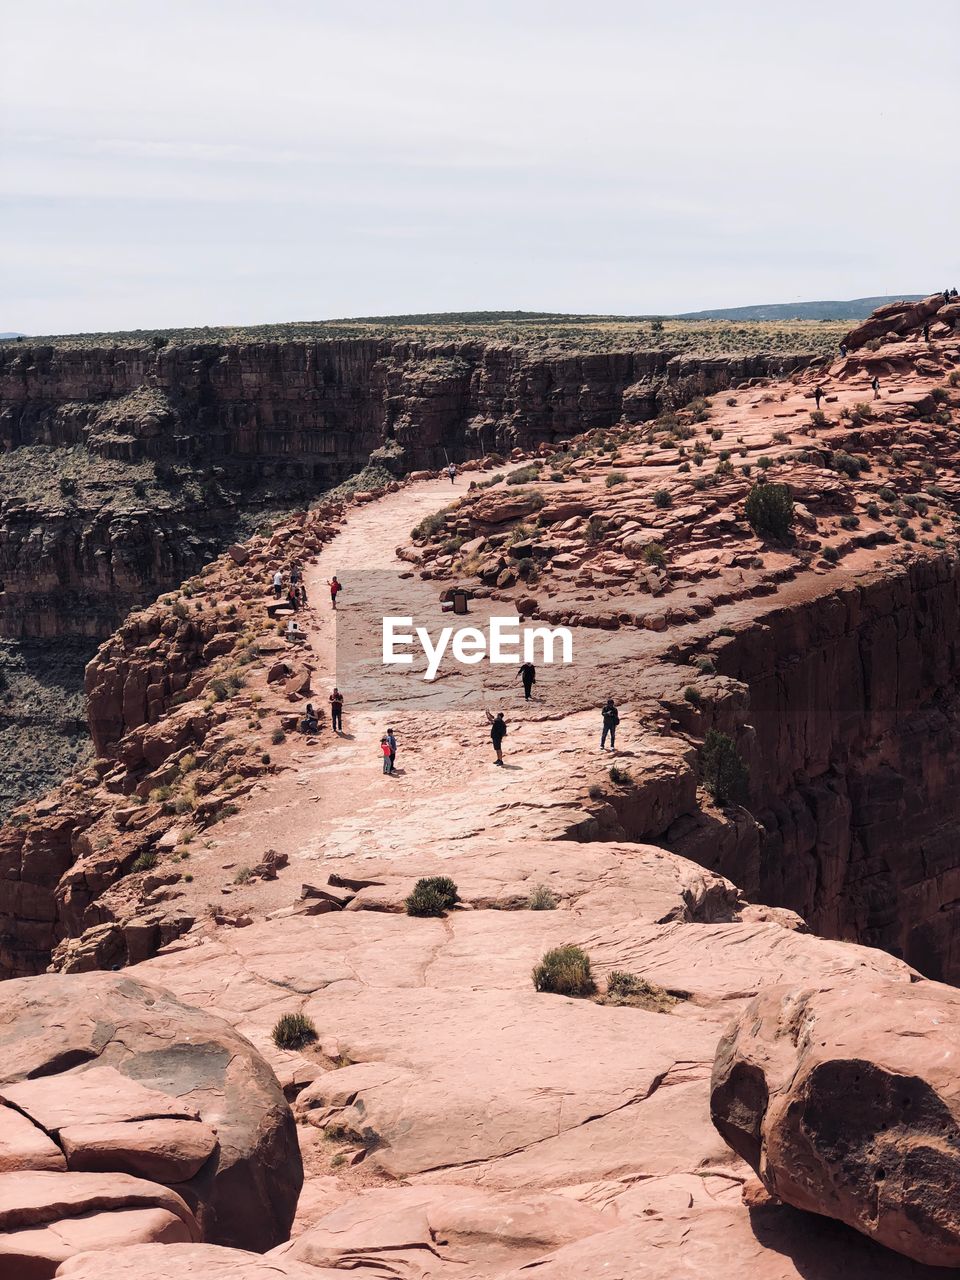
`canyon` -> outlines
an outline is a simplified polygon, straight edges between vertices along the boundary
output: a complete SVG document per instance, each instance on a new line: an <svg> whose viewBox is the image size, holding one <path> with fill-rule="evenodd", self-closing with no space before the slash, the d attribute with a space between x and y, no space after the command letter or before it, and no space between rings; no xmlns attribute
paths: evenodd
<svg viewBox="0 0 960 1280"><path fill-rule="evenodd" d="M663 407L747 378L778 374L810 362L811 352L698 357L674 350L570 352L488 341L400 341L374 338L85 346L19 340L0 344L0 660L12 693L0 701L0 729L37 763L30 772L0 771L0 815L21 795L38 794L83 757L86 747L76 708L79 680L65 688L60 675L65 640L73 642L74 673L130 611L190 577L226 546L360 472L364 487L416 469L552 441L592 427L647 419Z"/></svg>
<svg viewBox="0 0 960 1280"><path fill-rule="evenodd" d="M276 1074L290 1117L271 1094L275 1129L299 1140L275 1231L257 1242L203 1225L210 1179L191 1198L163 1168L152 1184L115 1183L104 1232L65 1249L64 1192L37 1181L31 1206L7 1205L11 1255L47 1258L38 1275L280 1274L307 1280L355 1271L373 1276L580 1277L758 1276L762 1280L923 1280L956 1275L960 1229L935 1189L956 1179L957 1105L938 1064L957 979L958 690L960 341L938 297L881 310L830 365L800 362L777 380L727 365L719 393L705 380L616 396L587 424L548 416L498 435L499 458L465 457L453 482L436 470L451 442L436 424L419 440L373 428L358 463L395 441L405 461L235 542L104 638L85 675L93 754L42 799L19 805L0 832L0 965L14 1028L19 1001L47 982L95 1008L97 970L137 967L126 1001L161 1000L210 1012L215 1036L245 1036L258 1080ZM540 665L530 703L508 669L464 667L446 653L433 681L369 662L356 636L376 635L384 612L441 622L455 591L465 594L474 626L505 613L572 630L573 666ZM146 1155L132 1098L82 1144L118 1179ZM593 962L593 990L550 995L529 976L545 952L574 944ZM302 564L308 602L298 613L304 638L290 641L271 590L273 574ZM452 877L457 901L418 920L407 904L418 880ZM91 1204L79 1164L53 1169L11 1141L21 1165ZM862 1004L866 1091L843 1075L843 1044ZM914 1103L944 1130L928 1163L917 1121L889 1109ZM616 751L599 751L600 705L613 694L621 712ZM485 711L506 712L505 769L492 768ZM756 490L782 501L790 532L757 524ZM397 726L400 773L384 777L376 744L386 725ZM325 696L335 682L346 693L345 733L330 731ZM0 1121L29 1093L15 1071L0 1086ZM298 1014L314 1031L299 1045L277 1039L279 1020ZM835 1139L856 1097L857 1161ZM787 1097L794 1049L809 1073L810 1090ZM819 1017L815 1048L793 1026L805 1008ZM72 1056L55 1069L84 1076L107 1068ZM195 1143L219 1104L208 1100L183 1143ZM306 701L320 708L318 733L301 732ZM345 583L336 613L326 603L332 573ZM143 1080L171 1094L164 1071Z"/></svg>

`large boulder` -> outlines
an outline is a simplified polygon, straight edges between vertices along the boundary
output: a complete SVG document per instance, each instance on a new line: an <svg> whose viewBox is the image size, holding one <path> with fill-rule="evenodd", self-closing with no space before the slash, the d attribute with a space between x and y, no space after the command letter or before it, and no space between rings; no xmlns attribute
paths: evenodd
<svg viewBox="0 0 960 1280"><path fill-rule="evenodd" d="M123 1178L124 1184L171 1186L195 1217L202 1240L261 1251L287 1239L302 1182L302 1166L293 1118L272 1070L249 1042L226 1023L180 1001L168 993L119 974L93 973L78 975L50 974L0 984L0 1166L9 1178L42 1176L54 1206L77 1178Z"/></svg>
<svg viewBox="0 0 960 1280"><path fill-rule="evenodd" d="M884 337L889 334L903 334L921 325L924 321L933 317L944 303L943 293L937 293L918 301L889 303L877 309L863 322L848 332L843 341L850 350L854 350L875 339Z"/></svg>
<svg viewBox="0 0 960 1280"><path fill-rule="evenodd" d="M784 985L765 989L744 1009L719 1043L711 1084L711 1113L715 1125L728 1144L754 1167L770 1194L791 1206L836 1218L886 1246L928 1266L960 1267L960 1075L960 991L932 982L894 983L865 976L855 984L826 984L811 988Z"/></svg>

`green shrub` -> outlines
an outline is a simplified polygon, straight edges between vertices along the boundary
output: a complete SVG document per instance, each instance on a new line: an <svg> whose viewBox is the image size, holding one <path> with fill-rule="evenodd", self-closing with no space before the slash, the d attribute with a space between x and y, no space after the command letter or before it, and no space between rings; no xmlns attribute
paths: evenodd
<svg viewBox="0 0 960 1280"><path fill-rule="evenodd" d="M133 863L131 869L135 873L140 873L152 870L157 866L158 860L158 855L152 851L145 851L138 856Z"/></svg>
<svg viewBox="0 0 960 1280"><path fill-rule="evenodd" d="M645 562L659 568L665 568L667 561L666 551L660 542L651 542L644 547L643 554L643 558Z"/></svg>
<svg viewBox="0 0 960 1280"><path fill-rule="evenodd" d="M272 1039L278 1048L286 1050L297 1050L312 1042L317 1041L317 1032L314 1024L309 1018L300 1013L283 1015L279 1018L272 1031Z"/></svg>
<svg viewBox="0 0 960 1280"><path fill-rule="evenodd" d="M537 885L532 892L528 900L528 909L537 911L557 909L558 899L546 885Z"/></svg>
<svg viewBox="0 0 960 1280"><path fill-rule="evenodd" d="M631 775L628 771L621 768L616 765L612 765L609 771L609 776L612 782L616 785L626 786L631 784L633 780Z"/></svg>
<svg viewBox="0 0 960 1280"><path fill-rule="evenodd" d="M456 884L448 877L439 876L422 878L417 881L411 894L406 898L405 905L406 912L409 916L420 917L441 917L459 902L459 896Z"/></svg>
<svg viewBox="0 0 960 1280"><path fill-rule="evenodd" d="M829 563L834 564L838 562L840 557L840 553L838 548L832 545L828 545L822 549L822 555Z"/></svg>
<svg viewBox="0 0 960 1280"><path fill-rule="evenodd" d="M275 745L280 745L285 741L286 737L284 730L281 728L276 728L271 735L271 742Z"/></svg>
<svg viewBox="0 0 960 1280"><path fill-rule="evenodd" d="M749 779L749 771L734 742L729 736L716 730L709 730L700 753L700 765L701 779L706 790L718 804L739 803L746 798Z"/></svg>
<svg viewBox="0 0 960 1280"><path fill-rule="evenodd" d="M507 484L513 486L529 483L537 480L539 476L540 464L528 464L513 471L507 474L506 481Z"/></svg>
<svg viewBox="0 0 960 1280"><path fill-rule="evenodd" d="M598 801L604 798L605 793L602 787L598 784L592 784L588 790L588 796L593 800Z"/></svg>
<svg viewBox="0 0 960 1280"><path fill-rule="evenodd" d="M588 545L596 545L601 542L606 531L606 523L602 517L594 515L589 518L585 532L585 540Z"/></svg>
<svg viewBox="0 0 960 1280"><path fill-rule="evenodd" d="M874 502L869 502L866 506L866 513L870 519L877 519L880 513L878 505Z"/></svg>
<svg viewBox="0 0 960 1280"><path fill-rule="evenodd" d="M433 537L446 527L447 509L427 516L412 529L411 536L416 541L425 540Z"/></svg>
<svg viewBox="0 0 960 1280"><path fill-rule="evenodd" d="M815 410L811 412L810 416L812 424L819 427L826 426L828 423L827 415L822 410Z"/></svg>
<svg viewBox="0 0 960 1280"><path fill-rule="evenodd" d="M695 665L698 672L705 675L711 675L716 673L716 667L713 659L707 656L703 656L695 659Z"/></svg>
<svg viewBox="0 0 960 1280"><path fill-rule="evenodd" d="M684 697L687 702L697 707L701 705L703 700L700 692L695 686L687 686L684 692Z"/></svg>
<svg viewBox="0 0 960 1280"><path fill-rule="evenodd" d="M565 945L546 952L541 961L533 970L532 976L535 989L540 992L547 992L571 996L586 996L594 994L596 985L592 976L589 956L577 946Z"/></svg>
<svg viewBox="0 0 960 1280"><path fill-rule="evenodd" d="M757 535L763 537L785 538L793 524L794 510L793 501L787 485L759 483L752 488L745 501L745 511L747 519Z"/></svg>
<svg viewBox="0 0 960 1280"><path fill-rule="evenodd" d="M857 528L860 523L860 517L854 514L845 514L840 518L840 522L841 527L847 530L851 530Z"/></svg>
<svg viewBox="0 0 960 1280"><path fill-rule="evenodd" d="M605 480L605 484L607 488L611 488L623 483L627 480L626 474L620 471L612 471L607 476Z"/></svg>
<svg viewBox="0 0 960 1280"><path fill-rule="evenodd" d="M653 496L654 505L660 509L666 509L672 507L672 497L669 491L664 488L657 489Z"/></svg>

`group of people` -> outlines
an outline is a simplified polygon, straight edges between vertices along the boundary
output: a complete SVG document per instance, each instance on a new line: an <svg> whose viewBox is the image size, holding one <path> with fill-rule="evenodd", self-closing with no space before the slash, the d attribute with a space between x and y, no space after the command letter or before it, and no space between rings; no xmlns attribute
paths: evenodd
<svg viewBox="0 0 960 1280"><path fill-rule="evenodd" d="M334 687L328 699L330 710L331 727L334 732L343 733L343 696L338 687ZM312 703L308 703L300 724L301 732L312 735L319 731L319 715Z"/></svg>

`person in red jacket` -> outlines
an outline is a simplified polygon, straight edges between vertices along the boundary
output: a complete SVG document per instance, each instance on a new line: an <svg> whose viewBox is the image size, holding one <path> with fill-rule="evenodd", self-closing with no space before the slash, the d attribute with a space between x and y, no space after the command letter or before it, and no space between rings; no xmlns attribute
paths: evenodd
<svg viewBox="0 0 960 1280"><path fill-rule="evenodd" d="M392 772L392 756L390 744L387 738L383 737L380 742L383 761L383 772L386 776Z"/></svg>
<svg viewBox="0 0 960 1280"><path fill-rule="evenodd" d="M335 574L332 579L328 583L331 599L332 608L336 610L337 604L337 595L342 589L342 585Z"/></svg>

